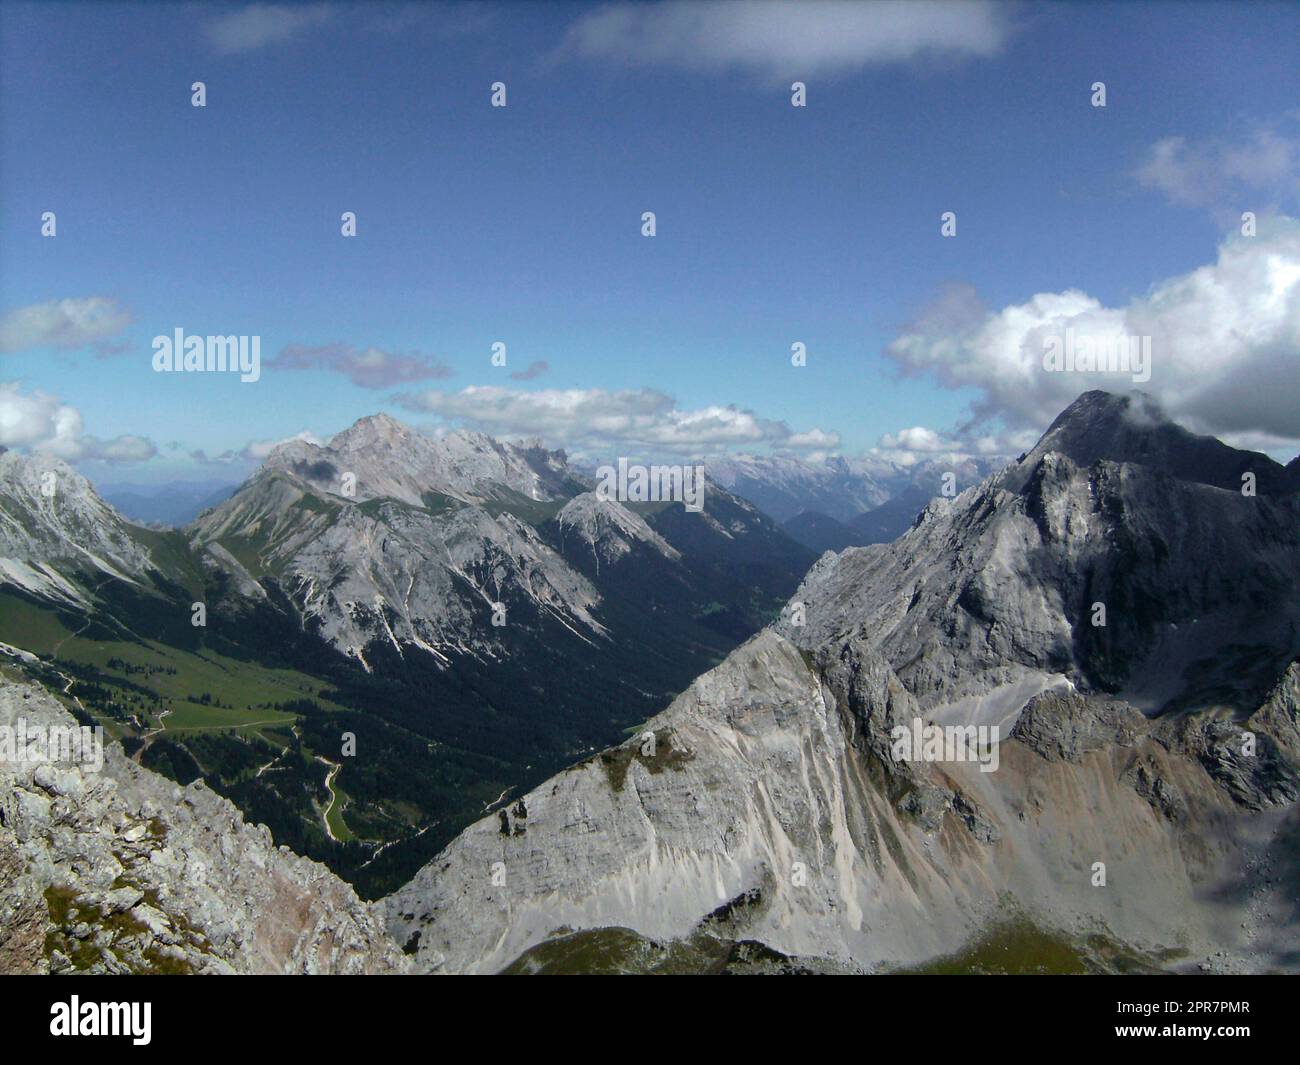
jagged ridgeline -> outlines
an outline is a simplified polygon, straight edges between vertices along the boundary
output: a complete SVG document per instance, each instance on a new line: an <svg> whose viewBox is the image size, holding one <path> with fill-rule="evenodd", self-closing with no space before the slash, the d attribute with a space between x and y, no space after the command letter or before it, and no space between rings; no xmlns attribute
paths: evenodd
<svg viewBox="0 0 1300 1065"><path fill-rule="evenodd" d="M711 482L703 515L665 504L621 506L598 499L559 454L462 433L430 441L383 417L366 419L324 446L285 444L241 490L183 530L156 532L127 524L72 471L47 459L1 454L0 710L101 723L123 743L104 776L25 771L6 784L19 800L0 811L0 854L21 857L0 870L10 968L238 971L1295 971L1300 953L1300 599L1300 469L1185 432L1141 398L1087 393L1065 410L1030 453L951 498L934 498L896 541L813 557L759 511ZM969 761L900 754L897 735L998 729L997 759ZM328 872L269 846L271 839L326 861L378 902L372 911ZM288 922L309 883L329 898L318 921ZM249 829L198 777L271 832ZM78 947L93 917L99 954Z"/></svg>
<svg viewBox="0 0 1300 1065"><path fill-rule="evenodd" d="M363 419L322 447L295 440L276 449L248 483L183 529L147 529L124 520L76 471L45 455L0 454L0 642L30 656L8 655L12 668L42 680L79 717L105 725L136 762L184 783L201 778L296 852L323 860L371 897L393 890L487 808L624 735L775 616L815 557L753 506L710 484L704 514L686 513L681 503L623 504L598 499L561 452L507 444L467 431L434 440L381 415Z"/></svg>
<svg viewBox="0 0 1300 1065"><path fill-rule="evenodd" d="M950 499L936 498L897 541L823 556L807 575L780 621L728 655L628 742L570 768L468 829L385 905L390 929L424 971L826 971L1295 971L1300 953L1300 597L1300 469L1182 431L1141 397L1083 394L1020 461ZM897 736L924 727L1000 730L996 763L901 755Z"/></svg>

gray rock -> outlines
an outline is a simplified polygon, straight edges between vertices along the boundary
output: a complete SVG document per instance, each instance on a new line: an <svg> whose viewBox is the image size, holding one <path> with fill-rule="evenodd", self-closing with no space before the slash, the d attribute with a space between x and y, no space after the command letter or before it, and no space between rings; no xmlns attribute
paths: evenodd
<svg viewBox="0 0 1300 1065"><path fill-rule="evenodd" d="M1300 502L1265 460L1171 431L1129 401L1094 393L1081 397L1022 462L951 499L936 500L899 541L822 556L779 621L697 681L633 740L569 769L525 795L526 833L495 815L470 827L384 905L388 927L422 971L494 971L563 931L626 928L657 943L702 934L724 913L727 935L759 942L783 954L871 971L954 953L1014 913L1082 940L1100 930L1138 956L1177 948L1193 958L1219 952L1223 971L1293 970L1300 953L1300 924L1266 917L1281 896L1263 879L1270 853L1292 853L1300 744L1300 599ZM914 722L1001 728L997 767L895 758L892 730ZM1256 468L1269 489L1253 499L1230 489L1236 471Z"/></svg>
<svg viewBox="0 0 1300 1065"><path fill-rule="evenodd" d="M0 972L84 971L89 972L399 973L409 965L370 906L323 866L273 846L264 826L247 826L235 807L200 783L184 789L128 761L110 741L99 774L89 765L0 763L0 793L15 796L5 808L17 812L0 827ZM72 725L74 720L51 696L36 688L0 679L0 726L24 717L29 726Z"/></svg>

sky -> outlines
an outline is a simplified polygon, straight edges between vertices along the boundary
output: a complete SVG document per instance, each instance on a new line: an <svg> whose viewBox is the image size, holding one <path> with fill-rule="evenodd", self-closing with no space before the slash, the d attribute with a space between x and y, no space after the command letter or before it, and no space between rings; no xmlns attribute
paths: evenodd
<svg viewBox="0 0 1300 1065"><path fill-rule="evenodd" d="M58 453L99 483L241 480L276 441L302 434L318 441L379 410L432 433L467 427L602 457L779 451L812 459L874 452L906 462L941 454L1017 454L1079 393L1095 387L1148 390L1184 425L1288 460L1300 445L1300 5L1245 4L746 3L668 2L637 4L313 5L0 3L0 445ZM259 336L261 376L155 371L155 336ZM1045 370L1045 344L1063 335L1150 338L1150 373ZM355 213L356 236L343 235L343 212Z"/></svg>

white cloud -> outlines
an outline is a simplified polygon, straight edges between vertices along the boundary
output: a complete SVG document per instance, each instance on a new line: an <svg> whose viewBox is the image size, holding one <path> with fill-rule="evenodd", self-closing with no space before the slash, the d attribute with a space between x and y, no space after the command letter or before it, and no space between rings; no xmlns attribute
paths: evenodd
<svg viewBox="0 0 1300 1065"><path fill-rule="evenodd" d="M937 452L953 448L956 443L925 427L917 426L904 429L895 434L884 434L880 441L880 447L887 449L901 449L925 452Z"/></svg>
<svg viewBox="0 0 1300 1065"><path fill-rule="evenodd" d="M132 321L129 312L117 301L108 297L96 296L83 298L66 298L23 307L13 310L0 319L0 352L12 353L47 347L69 350L104 343L121 332Z"/></svg>
<svg viewBox="0 0 1300 1065"><path fill-rule="evenodd" d="M969 459L986 458L1010 458L1033 447L1040 432L1031 429L980 434L967 432L945 433L922 426L915 426L882 435L869 453L908 467L925 460L960 463Z"/></svg>
<svg viewBox="0 0 1300 1065"><path fill-rule="evenodd" d="M838 448L840 444L840 435L836 432L830 432L817 428L803 432L793 433L782 443L785 448L800 450L804 449L833 450Z"/></svg>
<svg viewBox="0 0 1300 1065"><path fill-rule="evenodd" d="M56 397L39 391L24 393L17 382L0 383L0 445L47 452L70 462L101 461L112 464L141 462L152 458L157 452L155 445L143 437L127 434L105 441L83 433L83 417L76 408L63 402Z"/></svg>
<svg viewBox="0 0 1300 1065"><path fill-rule="evenodd" d="M1300 139L1285 136L1268 129L1258 129L1242 142L1233 144L1222 140L1204 140L1193 142L1177 136L1163 138L1152 146L1134 174L1140 185L1159 191L1177 205L1207 206L1236 211L1251 209L1261 212L1295 196L1300 189ZM1272 197L1272 203L1237 202L1250 195Z"/></svg>
<svg viewBox="0 0 1300 1065"><path fill-rule="evenodd" d="M247 465L260 463L279 445L296 440L303 441L318 446L324 446L325 441L307 429L289 437L251 441L241 449L225 451L210 457L203 448L190 451L190 457L195 461L205 465Z"/></svg>
<svg viewBox="0 0 1300 1065"><path fill-rule="evenodd" d="M285 438L250 442L243 450L241 454L246 458L253 461L261 461L266 458L275 447L295 440L302 441L318 446L324 446L325 441L308 430L304 430L292 436Z"/></svg>
<svg viewBox="0 0 1300 1065"><path fill-rule="evenodd" d="M1268 434L1292 450L1300 443L1300 224L1294 218L1261 218L1257 238L1231 237L1220 246L1216 262L1154 285L1147 295L1115 309L1078 290L1040 294L996 312L981 310L964 290L949 292L916 327L887 346L887 352L907 373L933 375L944 387L976 389L975 420L963 436L994 418L1011 428L1043 428L1081 392L1094 388L1125 392L1136 387L1155 396L1169 414L1196 431L1222 435L1236 433ZM1065 336L1067 329L1082 337L1151 337L1151 378L1138 385L1128 373L1048 372L1042 359L1049 338Z"/></svg>
<svg viewBox="0 0 1300 1065"><path fill-rule="evenodd" d="M372 346L362 350L351 345L335 343L316 347L294 344L286 346L274 359L266 360L265 366L273 369L294 370L322 370L345 374L354 385L366 388L384 388L417 381L449 377L452 371L440 362L416 355L403 355L386 352Z"/></svg>
<svg viewBox="0 0 1300 1065"><path fill-rule="evenodd" d="M601 7L580 17L567 33L559 53L635 65L662 65L709 71L737 70L782 79L856 71L870 64L909 61L930 53L990 57L1000 51L1009 33L1006 6L982 0L933 0L923 3L895 0L859 3L848 0L667 0L656 4L620 3Z"/></svg>
<svg viewBox="0 0 1300 1065"><path fill-rule="evenodd" d="M146 438L129 434L125 434L94 448L94 453L88 456L112 463L138 462L148 460L158 453L156 446Z"/></svg>
<svg viewBox="0 0 1300 1065"><path fill-rule="evenodd" d="M784 422L765 418L733 406L713 405L694 410L679 409L672 397L652 389L612 391L589 389L523 391L491 386L473 386L457 392L432 391L396 396L396 401L408 410L425 412L498 436L543 438L549 445L607 454L611 448L688 452L736 445L802 449L835 446L839 441L838 434L816 429L794 434Z"/></svg>
<svg viewBox="0 0 1300 1065"><path fill-rule="evenodd" d="M325 21L332 15L327 5L295 6L271 4L253 4L241 10L226 14L208 24L206 30L209 41L218 54L229 54L252 51L288 40L302 31Z"/></svg>

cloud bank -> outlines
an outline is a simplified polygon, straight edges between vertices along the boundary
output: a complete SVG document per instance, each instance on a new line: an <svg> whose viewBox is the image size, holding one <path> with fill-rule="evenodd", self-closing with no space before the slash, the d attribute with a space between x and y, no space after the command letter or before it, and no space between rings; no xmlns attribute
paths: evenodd
<svg viewBox="0 0 1300 1065"><path fill-rule="evenodd" d="M73 350L95 345L105 346L131 323L131 315L119 302L109 297L95 296L82 298L65 298L18 308L0 318L0 353L15 353L41 348Z"/></svg>
<svg viewBox="0 0 1300 1065"><path fill-rule="evenodd" d="M491 386L472 386L457 392L432 391L395 396L395 401L407 410L437 415L446 421L503 437L540 437L548 443L580 453L608 454L612 447L628 453L696 453L730 446L748 447L763 446L789 450L835 448L840 435L817 428L796 434L784 421L769 419L731 405L712 405L694 410L681 410L671 396L653 389L613 391L586 389L524 391Z"/></svg>
<svg viewBox="0 0 1300 1065"><path fill-rule="evenodd" d="M567 32L559 53L631 66L664 66L712 72L738 71L779 79L850 72L874 64L910 61L926 55L990 57L1001 51L1010 31L1006 6L980 0L932 0L926 3L892 0L858 3L847 0L669 0L656 4L621 3L604 6L581 16Z"/></svg>
<svg viewBox="0 0 1300 1065"><path fill-rule="evenodd" d="M304 430L290 437L251 441L241 449L225 451L210 457L204 449L196 449L189 452L189 458L203 465L255 465L261 463L276 446L295 440L305 441L317 446L324 446L325 441L308 430Z"/></svg>
<svg viewBox="0 0 1300 1065"><path fill-rule="evenodd" d="M293 371L320 370L343 374L356 386L372 389L392 387L399 384L450 377L452 372L447 366L421 356L392 354L371 346L363 350L351 345L336 344L312 347L298 344L287 345L275 358L265 361L268 368Z"/></svg>
<svg viewBox="0 0 1300 1065"><path fill-rule="evenodd" d="M1011 430L1041 430L1080 393L1095 387L1119 392L1137 388L1154 396L1169 414L1194 431L1213 434L1239 446L1264 446L1292 453L1300 446L1300 222L1288 217L1260 218L1257 237L1232 236L1220 244L1215 262L1154 285L1147 294L1121 307L1108 307L1081 290L1037 294L1022 302L992 312L982 307L969 288L948 291L913 328L893 341L885 351L907 374L932 376L941 386L974 389L973 421L960 432L966 442L986 433L995 420ZM1151 380L1139 385L1124 372L1049 372L1042 359L1051 338L1064 336L1068 329L1080 337L1151 337Z"/></svg>
<svg viewBox="0 0 1300 1065"><path fill-rule="evenodd" d="M49 453L70 462L100 461L112 464L135 463L151 459L157 452L156 446L148 439L130 433L105 441L84 433L82 414L74 407L64 403L56 397L39 391L24 393L17 382L0 383L0 445Z"/></svg>

